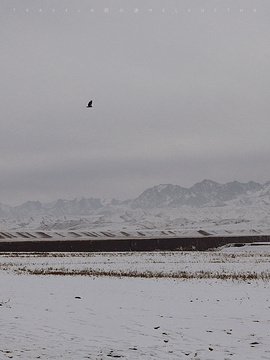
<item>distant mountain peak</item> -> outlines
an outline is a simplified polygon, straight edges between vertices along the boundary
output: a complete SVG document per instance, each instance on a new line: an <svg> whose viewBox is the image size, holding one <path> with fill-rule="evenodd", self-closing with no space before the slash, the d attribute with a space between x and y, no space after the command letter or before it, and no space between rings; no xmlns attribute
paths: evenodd
<svg viewBox="0 0 270 360"><path fill-rule="evenodd" d="M165 189L169 186L171 186L171 184L160 184L156 186L155 185L155 189L159 192L163 191Z"/></svg>
<svg viewBox="0 0 270 360"><path fill-rule="evenodd" d="M225 206L226 202L234 199L248 192L258 191L262 189L262 185L256 183L251 181L245 184L243 184L237 181L229 182L225 184L221 184L215 181L209 179L205 179L189 188L185 188L177 185L167 184L162 184L146 190L137 198L131 202L132 208L144 208L167 207L177 207L185 205L198 207L207 206Z"/></svg>
<svg viewBox="0 0 270 360"><path fill-rule="evenodd" d="M220 185L220 184L212 180L208 179L205 179L201 181L194 185L195 187L197 184L206 185L213 186Z"/></svg>

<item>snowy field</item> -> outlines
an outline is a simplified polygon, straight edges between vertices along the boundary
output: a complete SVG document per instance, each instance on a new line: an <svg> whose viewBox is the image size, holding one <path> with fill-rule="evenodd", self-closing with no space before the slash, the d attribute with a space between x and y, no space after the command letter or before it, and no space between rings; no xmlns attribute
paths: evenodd
<svg viewBox="0 0 270 360"><path fill-rule="evenodd" d="M228 359L270 359L270 294L269 290L270 268L269 264L270 254L269 245L258 246L230 247L208 252L106 253L54 253L30 254L0 253L0 359L63 359L67 360L120 358L125 359L178 359L207 359L211 360Z"/></svg>

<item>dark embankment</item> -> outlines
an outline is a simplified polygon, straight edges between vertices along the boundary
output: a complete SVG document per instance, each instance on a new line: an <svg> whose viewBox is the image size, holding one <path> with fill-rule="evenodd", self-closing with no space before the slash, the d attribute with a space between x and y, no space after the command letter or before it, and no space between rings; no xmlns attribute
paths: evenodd
<svg viewBox="0 0 270 360"><path fill-rule="evenodd" d="M45 240L24 240L24 239L16 241L2 240L0 242L0 252L101 252L124 251L153 251L157 250L162 251L174 251L178 250L187 251L202 251L223 246L227 244L242 244L256 242L270 242L270 235L256 235L254 236L235 236L215 237L211 236L207 237L189 238L143 238L123 239L93 240L85 240L81 239L75 240Z"/></svg>

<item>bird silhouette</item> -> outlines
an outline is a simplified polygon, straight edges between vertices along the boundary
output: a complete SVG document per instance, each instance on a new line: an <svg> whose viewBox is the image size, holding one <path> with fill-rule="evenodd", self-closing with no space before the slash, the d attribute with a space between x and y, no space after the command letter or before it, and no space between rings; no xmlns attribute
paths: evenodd
<svg viewBox="0 0 270 360"><path fill-rule="evenodd" d="M92 100L88 103L87 108L91 108L92 106Z"/></svg>

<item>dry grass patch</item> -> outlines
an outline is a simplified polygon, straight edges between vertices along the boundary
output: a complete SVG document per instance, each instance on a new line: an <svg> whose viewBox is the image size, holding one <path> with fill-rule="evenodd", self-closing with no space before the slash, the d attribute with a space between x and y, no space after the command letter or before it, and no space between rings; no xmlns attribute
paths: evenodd
<svg viewBox="0 0 270 360"><path fill-rule="evenodd" d="M123 278L121 277L140 278L162 278L185 279L208 279L231 280L246 281L257 280L270 281L270 272L265 271L259 272L230 272L230 273L214 271L177 271L168 273L156 271L118 270L110 270L86 268L84 269L69 269L64 267L56 268L51 267L45 268L38 268L32 269L25 267L21 267L14 270L18 274L26 273L30 275L43 275L78 276L105 276Z"/></svg>

